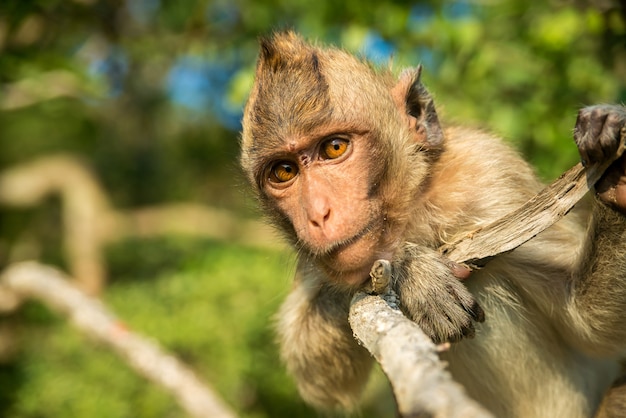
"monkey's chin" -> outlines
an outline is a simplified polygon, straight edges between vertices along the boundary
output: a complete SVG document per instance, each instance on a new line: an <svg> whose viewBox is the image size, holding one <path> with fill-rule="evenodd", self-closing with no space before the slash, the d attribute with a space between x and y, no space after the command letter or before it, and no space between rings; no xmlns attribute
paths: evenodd
<svg viewBox="0 0 626 418"><path fill-rule="evenodd" d="M325 266L328 274L334 279L337 285L352 288L357 288L364 284L369 278L369 273L373 264L377 259L386 258L390 256L386 251L380 251L370 237L363 237L355 241L338 247L329 253L323 260Z"/></svg>

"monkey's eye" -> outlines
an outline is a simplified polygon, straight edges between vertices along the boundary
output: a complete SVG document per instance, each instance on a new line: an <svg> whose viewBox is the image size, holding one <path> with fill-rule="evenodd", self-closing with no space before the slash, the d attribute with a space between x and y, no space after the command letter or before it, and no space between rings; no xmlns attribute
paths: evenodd
<svg viewBox="0 0 626 418"><path fill-rule="evenodd" d="M273 165L270 171L269 180L275 183L283 183L289 181L295 177L298 173L298 169L296 165L291 162L285 161L281 161Z"/></svg>
<svg viewBox="0 0 626 418"><path fill-rule="evenodd" d="M322 159L335 159L341 157L347 150L349 145L349 141L345 139L339 138L332 138L322 143L320 154Z"/></svg>

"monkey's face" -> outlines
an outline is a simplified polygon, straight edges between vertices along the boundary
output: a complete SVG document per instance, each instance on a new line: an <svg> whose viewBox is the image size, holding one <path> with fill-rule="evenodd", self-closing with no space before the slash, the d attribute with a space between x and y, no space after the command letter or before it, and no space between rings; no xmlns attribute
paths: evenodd
<svg viewBox="0 0 626 418"><path fill-rule="evenodd" d="M313 256L325 266L331 276L348 285L360 285L367 277L373 261L389 254L390 249L385 243L385 214L381 200L377 198L376 179L381 170L371 170L374 164L371 132L325 126L323 131L288 138L272 157L268 158L260 182L261 190L289 223L295 233L297 247Z"/></svg>
<svg viewBox="0 0 626 418"><path fill-rule="evenodd" d="M257 187L266 211L294 242L297 249L323 267L331 278L342 284L356 286L366 280L373 262L377 259L390 257L405 225L408 209L427 169L422 153L418 152L427 140L413 140L410 130L417 132L415 123L410 124L405 102L413 80L419 81L419 73L394 88L394 78L381 76L367 65L348 54L337 50L322 50L309 45L290 32L262 41L255 81L244 113L242 139L242 164L250 180ZM418 109L414 115L426 114Z"/></svg>

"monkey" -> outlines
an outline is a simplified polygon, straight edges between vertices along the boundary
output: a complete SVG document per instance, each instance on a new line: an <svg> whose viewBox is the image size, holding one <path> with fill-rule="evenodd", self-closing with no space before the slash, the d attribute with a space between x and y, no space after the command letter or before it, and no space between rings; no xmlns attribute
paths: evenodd
<svg viewBox="0 0 626 418"><path fill-rule="evenodd" d="M355 339L347 321L351 297L366 284L371 265L380 258L393 262L392 284L404 314L423 328L434 342L453 342L441 355L454 379L464 386L467 393L498 417L593 417L612 382L618 377L626 345L626 260L626 157L620 157L597 184L590 210L578 209L514 251L497 256L470 276L438 251L440 247L500 218L523 204L543 187L532 168L513 148L494 135L475 129L441 124L433 99L421 80L421 66L395 74L391 68L381 69L337 47L312 44L290 30L261 39L254 83L245 106L242 122L240 163L264 213L298 253L294 284L277 314L276 325L281 357L305 401L319 409L355 407L372 367L372 357ZM583 162L590 165L616 154L626 130L626 108L612 105L596 105L580 109L573 133Z"/></svg>

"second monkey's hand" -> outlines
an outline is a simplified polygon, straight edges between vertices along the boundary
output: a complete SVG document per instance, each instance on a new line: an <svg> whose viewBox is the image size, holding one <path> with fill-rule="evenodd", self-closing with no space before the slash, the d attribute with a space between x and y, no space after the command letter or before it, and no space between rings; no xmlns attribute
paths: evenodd
<svg viewBox="0 0 626 418"><path fill-rule="evenodd" d="M574 138L579 150L583 164L600 163L616 154L626 141L626 107L614 105L596 105L583 108L579 112L574 131ZM597 197L604 203L623 214L626 214L626 152L610 166L596 185Z"/></svg>

